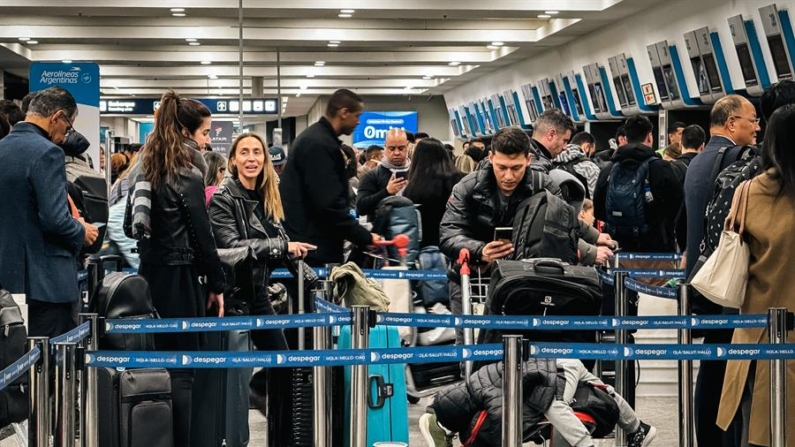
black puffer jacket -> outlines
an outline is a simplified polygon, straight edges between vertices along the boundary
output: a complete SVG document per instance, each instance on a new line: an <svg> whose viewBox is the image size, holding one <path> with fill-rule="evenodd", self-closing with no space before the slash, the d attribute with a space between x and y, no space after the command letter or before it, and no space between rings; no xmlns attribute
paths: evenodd
<svg viewBox="0 0 795 447"><path fill-rule="evenodd" d="M478 170L467 175L454 187L445 212L440 225L440 250L451 259L457 259L461 248L468 248L473 262L481 259L482 251L486 244L492 241L495 227L511 227L519 204L539 191L546 189L556 195L560 195L560 190L546 174L529 169L526 170L523 180L510 197L506 209L501 209L498 185L491 165L487 165L484 169Z"/></svg>
<svg viewBox="0 0 795 447"><path fill-rule="evenodd" d="M268 263L274 264L286 259L288 239L280 224L271 221L263 222L258 219L254 211L256 207L262 205L249 199L238 180L226 177L212 197L209 208L210 221L217 244L219 248L250 247L256 259L253 275L254 284L258 287L267 287ZM266 231L266 226L270 227L270 231Z"/></svg>
<svg viewBox="0 0 795 447"><path fill-rule="evenodd" d="M212 232L205 204L203 181L196 170L181 169L174 185L162 182L153 193L151 209L151 222L152 232L151 237L138 242L141 261L156 265L188 265L195 264L202 275L207 275L209 291L222 294L224 285L224 276Z"/></svg>
<svg viewBox="0 0 795 447"><path fill-rule="evenodd" d="M458 433L462 444L470 439L480 411L487 411L487 416L472 445L478 447L498 447L502 445L501 431L502 417L502 386L503 364L499 362L485 366L476 371L466 383L458 383L437 393L430 407L436 414L438 422L448 429ZM555 398L558 383L555 359L533 358L523 364L523 397L523 432L525 438L529 437L535 426L543 417Z"/></svg>

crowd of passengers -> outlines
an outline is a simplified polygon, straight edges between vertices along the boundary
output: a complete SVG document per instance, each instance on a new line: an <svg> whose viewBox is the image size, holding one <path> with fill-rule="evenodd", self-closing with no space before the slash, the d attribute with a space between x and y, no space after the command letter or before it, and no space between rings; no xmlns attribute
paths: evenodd
<svg viewBox="0 0 795 447"><path fill-rule="evenodd" d="M598 141L588 132L577 132L574 122L559 109L546 110L528 131L515 127L503 128L490 138L465 141L462 152L432 136L392 128L382 145L359 149L342 143L340 137L352 134L366 105L355 93L341 89L329 98L325 116L302 132L287 150L255 133L238 134L226 157L210 149L210 111L201 102L169 92L163 94L150 138L107 166L100 158L100 169L115 170L104 247L113 247L150 285L153 302L162 318L223 316L232 287L245 292L234 299L247 302L250 315L274 315L270 271L300 257L311 267L344 262L350 253L365 251L382 238L368 226L383 199L400 194L420 206L423 248L432 247L451 260L464 248L469 249L474 264L487 268L493 261L512 257L512 243L492 238L495 227L511 226L519 203L544 189L567 200L581 219L576 232L579 264L605 265L617 243L628 251L683 253L682 269L693 270L703 237L703 216L714 185L709 175L719 151L725 151L722 169L733 163L748 145L761 160L762 172L751 182L745 233L751 252L748 289L742 313L760 313L773 306L795 307L784 291L795 290L795 275L789 274L789 254L795 246L795 121L795 82L783 81L770 87L756 104L744 97L730 94L713 104L709 129L677 122L668 128L668 146L655 152L653 123L645 116L629 117L610 141ZM78 132L72 127L78 112L74 98L64 89L53 87L28 95L21 109L9 100L0 102L0 193L9 212L0 213L0 283L10 291L27 295L30 335L57 336L75 327L79 300L77 271L85 260L80 249L95 243L99 229L84 219L67 193L67 164L93 165L84 144L75 150ZM769 446L768 364L764 361L702 361L695 390L697 438L700 446ZM641 243L599 223L611 221L611 169L626 159L647 165L646 224ZM190 446L191 408L194 370L171 370L176 446ZM130 239L121 226L129 217L128 197L138 179L151 183L151 221L145 239ZM218 250L247 247L256 261L247 284L227 284ZM467 429L446 426L438 417L440 399L420 423L429 445L451 445L454 434ZM760 343L766 335L762 328L707 332L705 343ZM257 350L295 349L296 338L279 329L252 332ZM657 430L640 422L629 407L620 405L632 446L648 446ZM199 334L157 334L157 350L201 350ZM427 311L461 313L461 287L457 275L450 275L448 301ZM251 401L263 408L267 370L262 370L250 380ZM552 392L535 412L540 416L569 394ZM589 435L577 428L569 442L577 447L593 445ZM788 400L788 427L795 427L795 395ZM677 268L666 260L653 268ZM577 363L567 367L584 375ZM546 374L556 375L554 364ZM760 119L767 130L761 135Z"/></svg>

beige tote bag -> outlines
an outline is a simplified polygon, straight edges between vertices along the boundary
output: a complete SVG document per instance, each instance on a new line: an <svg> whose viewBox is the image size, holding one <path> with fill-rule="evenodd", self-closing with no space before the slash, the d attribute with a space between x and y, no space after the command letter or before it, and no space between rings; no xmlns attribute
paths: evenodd
<svg viewBox="0 0 795 447"><path fill-rule="evenodd" d="M751 180L741 183L738 187L734 197L730 213L728 217L717 248L694 277L691 284L695 289L711 301L721 306L731 308L740 309L744 302L747 283L750 253L748 245L743 239ZM739 224L739 231L735 232L736 224Z"/></svg>

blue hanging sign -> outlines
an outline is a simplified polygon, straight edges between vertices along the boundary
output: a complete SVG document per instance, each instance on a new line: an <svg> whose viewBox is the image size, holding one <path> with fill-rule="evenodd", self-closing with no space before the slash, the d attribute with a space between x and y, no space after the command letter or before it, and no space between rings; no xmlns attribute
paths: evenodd
<svg viewBox="0 0 795 447"><path fill-rule="evenodd" d="M412 133L416 133L418 120L417 112L364 112L360 117L360 123L354 131L352 138L354 146L358 148L365 148L371 145L378 145L383 146L387 132L393 128L400 128Z"/></svg>

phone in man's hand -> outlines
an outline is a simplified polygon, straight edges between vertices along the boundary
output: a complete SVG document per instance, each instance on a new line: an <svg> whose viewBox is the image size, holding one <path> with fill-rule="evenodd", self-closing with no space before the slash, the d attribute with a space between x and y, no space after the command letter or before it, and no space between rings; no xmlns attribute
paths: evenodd
<svg viewBox="0 0 795 447"><path fill-rule="evenodd" d="M512 239L512 235L513 231L512 227L497 227L494 231L494 241L502 240L510 242Z"/></svg>
<svg viewBox="0 0 795 447"><path fill-rule="evenodd" d="M396 179L406 179L408 174L408 171L396 171L394 174Z"/></svg>

